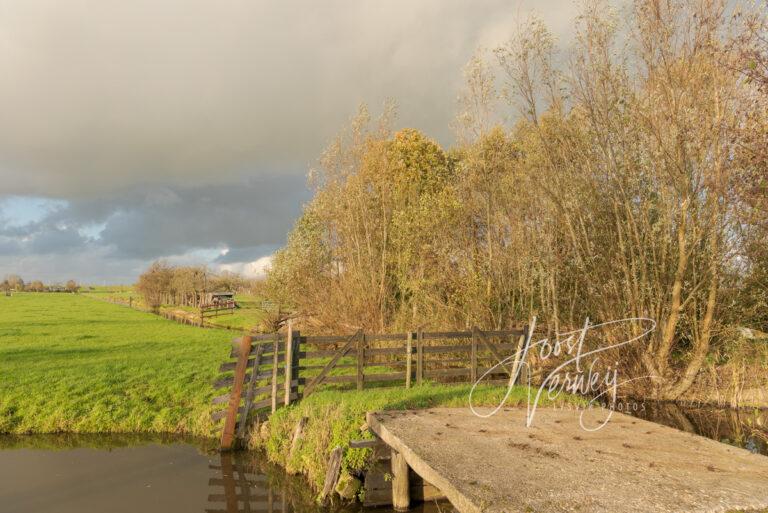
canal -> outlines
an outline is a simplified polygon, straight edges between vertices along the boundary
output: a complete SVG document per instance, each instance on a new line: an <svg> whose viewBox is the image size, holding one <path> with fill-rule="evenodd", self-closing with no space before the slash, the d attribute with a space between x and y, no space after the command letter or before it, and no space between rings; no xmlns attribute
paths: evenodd
<svg viewBox="0 0 768 513"><path fill-rule="evenodd" d="M33 435L29 436L0 436L0 512L5 513L35 513L39 512L78 513L108 511L113 513L208 512L214 513L257 512L355 512L366 511L359 505L331 505L320 509L304 478L287 475L279 468L266 462L260 454L251 452L219 454L213 441L164 436L117 435ZM751 452L768 455L768 410L736 410L644 402L642 410L629 412L640 417L747 449ZM413 511L449 513L453 508L444 503L421 505ZM379 507L375 512L386 513L392 510Z"/></svg>

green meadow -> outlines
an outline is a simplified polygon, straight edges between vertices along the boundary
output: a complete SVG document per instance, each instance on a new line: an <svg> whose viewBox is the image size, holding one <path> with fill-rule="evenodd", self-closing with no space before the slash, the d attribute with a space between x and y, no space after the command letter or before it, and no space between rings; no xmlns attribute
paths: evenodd
<svg viewBox="0 0 768 513"><path fill-rule="evenodd" d="M10 297L0 296L0 433L107 432L165 432L207 436L212 434L210 398L215 394L210 383L219 376L218 367L228 356L232 332L186 326L128 308L73 294L21 293Z"/></svg>
<svg viewBox="0 0 768 513"><path fill-rule="evenodd" d="M0 433L170 433L209 437L219 436L210 418L212 397L216 393L210 383L222 375L217 368L229 358L232 331L186 326L155 315L77 294L21 293L10 297L0 296ZM342 389L350 386L331 385L288 408L281 409L251 440L251 445L265 449L271 459L308 476L314 484L321 480L328 449L360 437L359 426L364 420L366 411L451 406L466 407L470 388L467 384L453 386L427 383L407 390L402 387L372 388L360 391ZM311 419L306 435L309 442L290 462L281 458L298 419L305 416ZM505 387L480 386L475 397L476 404L496 405L504 395ZM357 469L364 463L365 452L351 451L345 457L345 469ZM526 389L517 387L507 404L520 404L526 396ZM337 368L331 374L350 371L345 368ZM383 372L388 369L370 368L371 372ZM304 363L320 364L325 362L309 360ZM566 397L557 402L572 401Z"/></svg>

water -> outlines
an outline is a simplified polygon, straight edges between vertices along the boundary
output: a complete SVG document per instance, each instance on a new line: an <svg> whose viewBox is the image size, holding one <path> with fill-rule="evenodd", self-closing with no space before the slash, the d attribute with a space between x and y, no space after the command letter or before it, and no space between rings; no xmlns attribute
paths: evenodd
<svg viewBox="0 0 768 513"><path fill-rule="evenodd" d="M367 510L358 505L319 507L303 478L286 475L281 469L266 462L261 454L249 452L218 454L216 442L165 436L125 435L36 435L20 437L0 436L0 512L5 513L85 513L107 511L114 513L162 513L185 512L225 513L246 512L261 513L326 511L335 513L362 512L390 513L390 508ZM646 402L633 414L646 419L768 455L768 410L737 411L724 409ZM413 511L435 513L453 511L449 504L417 506Z"/></svg>
<svg viewBox="0 0 768 513"><path fill-rule="evenodd" d="M641 408L627 408L626 412L643 419L669 426L684 431L700 435L725 443L749 450L754 453L768 456L768 409L751 409L733 410L733 409L681 404L644 401L640 403Z"/></svg>
<svg viewBox="0 0 768 513"><path fill-rule="evenodd" d="M23 437L0 437L0 512L5 513L85 513L96 512L125 513L152 513L197 512L224 513L247 512L260 513L329 511L334 512L363 512L361 505L318 507L306 483L302 478L289 476L273 465L266 463L260 454L247 452L219 454L211 442L170 437L55 435ZM431 504L414 509L423 512L439 512L439 508ZM389 508L378 508L376 513L389 513Z"/></svg>

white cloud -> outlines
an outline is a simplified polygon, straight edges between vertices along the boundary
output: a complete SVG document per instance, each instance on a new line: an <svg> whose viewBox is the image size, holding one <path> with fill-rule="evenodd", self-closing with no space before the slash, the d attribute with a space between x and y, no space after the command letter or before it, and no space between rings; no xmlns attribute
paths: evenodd
<svg viewBox="0 0 768 513"><path fill-rule="evenodd" d="M221 271L235 272L249 278L259 278L264 276L269 268L273 259L273 255L268 255L251 262L239 263L221 264L217 267Z"/></svg>

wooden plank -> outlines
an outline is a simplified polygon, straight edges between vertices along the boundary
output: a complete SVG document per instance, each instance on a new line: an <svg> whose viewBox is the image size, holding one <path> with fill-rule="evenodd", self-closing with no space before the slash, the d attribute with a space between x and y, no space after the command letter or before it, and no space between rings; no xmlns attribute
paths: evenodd
<svg viewBox="0 0 768 513"><path fill-rule="evenodd" d="M420 327L417 331L417 354L416 377L417 385L421 385L423 381L424 373L424 357L423 332Z"/></svg>
<svg viewBox="0 0 768 513"><path fill-rule="evenodd" d="M519 370L522 356L522 352L526 337L523 335L519 336L512 369L510 376L510 386L514 385L518 377Z"/></svg>
<svg viewBox="0 0 768 513"><path fill-rule="evenodd" d="M354 440L350 441L349 446L350 448L359 449L373 448L377 446L377 445L381 443L378 439L372 439L370 440Z"/></svg>
<svg viewBox="0 0 768 513"><path fill-rule="evenodd" d="M404 380L405 376L405 372L398 372L400 373L378 374L367 374L365 378L366 382L383 382ZM354 374L350 374L344 375L327 376L323 379L323 383L357 383L357 376ZM306 398L306 388L304 396Z"/></svg>
<svg viewBox="0 0 768 513"><path fill-rule="evenodd" d="M222 388L230 387L234 385L234 377L224 377L226 378L221 378L213 382L213 388L219 389ZM271 374L268 372L261 372L255 377L259 380L265 380L270 378ZM246 379L250 379L251 373L246 373ZM281 374L283 370L279 370L278 373Z"/></svg>
<svg viewBox="0 0 768 513"><path fill-rule="evenodd" d="M491 337L497 337L501 338L512 337L516 336L527 335L527 326L522 328L508 330L488 331L484 332L486 336Z"/></svg>
<svg viewBox="0 0 768 513"><path fill-rule="evenodd" d="M472 346L470 340L470 344L451 345L424 346L424 352L428 354L466 353L470 355ZM516 348L516 344L506 343L501 343L497 344L488 342L483 339L480 331L478 329L479 336L477 341L485 341L482 347L479 344L478 349L478 353L483 352L492 352L492 349L481 349L484 346L490 346L497 351L506 350L513 350Z"/></svg>
<svg viewBox="0 0 768 513"><path fill-rule="evenodd" d="M469 339L472 335L471 331L446 331L444 332L426 332L422 334L423 339L427 340L436 339Z"/></svg>
<svg viewBox="0 0 768 513"><path fill-rule="evenodd" d="M227 372L234 371L238 362L228 362L220 365L219 372ZM256 362L256 358L249 358L247 366L248 369L253 368ZM278 362L283 362L285 357L284 355L278 355Z"/></svg>
<svg viewBox="0 0 768 513"><path fill-rule="evenodd" d="M218 396L217 396L212 399L212 403L213 405L224 404L228 403L229 401L230 394L228 393Z"/></svg>
<svg viewBox="0 0 768 513"><path fill-rule="evenodd" d="M219 410L212 413L211 412L211 417L212 421L216 422L223 419L227 417L229 411L230 410L227 409L223 410ZM241 407L239 408L238 409L238 413L243 413L241 412L245 410Z"/></svg>
<svg viewBox="0 0 768 513"><path fill-rule="evenodd" d="M452 377L463 376L470 377L470 369L466 368L451 368L449 369L435 369L425 370L425 377L431 378L438 377ZM508 377L508 372L500 367L494 367L494 371L490 375L497 375L502 374ZM478 375L481 375L490 370L489 368L478 367ZM487 381L484 378L484 383Z"/></svg>
<svg viewBox="0 0 768 513"><path fill-rule="evenodd" d="M254 369L251 374L251 378L248 383L244 408L244 412L242 413L238 427L238 437L243 438L246 430L248 417L255 395L255 390L258 379L259 369L261 358L261 353L263 350L264 345L259 345L255 356Z"/></svg>
<svg viewBox="0 0 768 513"><path fill-rule="evenodd" d="M301 417L295 428L292 436L288 459L290 460L294 454L297 448L299 443L303 437L303 432L306 425L308 421L308 417Z"/></svg>
<svg viewBox="0 0 768 513"><path fill-rule="evenodd" d="M410 507L409 467L403 456L397 451L392 448L391 457L392 489L392 506L397 511L407 511Z"/></svg>
<svg viewBox="0 0 768 513"><path fill-rule="evenodd" d="M305 386L304 393L304 397L308 396L314 389L318 385L323 381L330 370L335 366L339 359L345 355L351 348L356 338L357 334L356 334L349 337L345 345L340 350L336 352L335 356L327 363L325 367L309 384Z"/></svg>
<svg viewBox="0 0 768 513"><path fill-rule="evenodd" d="M338 353L339 349L334 350L325 350L303 351L299 351L298 354L299 359L307 359L320 358L333 357ZM351 348L350 353L352 355L356 355L356 350Z"/></svg>
<svg viewBox="0 0 768 513"><path fill-rule="evenodd" d="M456 368L452 369L437 369L425 370L424 376L428 378L442 377L446 377L465 376L469 377L470 373L470 369L464 368Z"/></svg>
<svg viewBox="0 0 768 513"><path fill-rule="evenodd" d="M300 371L307 370L317 370L325 368L325 364L321 365L301 365L296 368ZM337 364L334 368L357 368L357 363L352 364Z"/></svg>
<svg viewBox="0 0 768 513"><path fill-rule="evenodd" d="M271 410L273 414L277 408L277 384L278 362L279 338L277 334L276 335L273 342L273 360L271 380Z"/></svg>
<svg viewBox="0 0 768 513"><path fill-rule="evenodd" d="M478 337L477 328L473 326L472 331L472 338L470 360L470 379L473 384L477 381L477 349Z"/></svg>
<svg viewBox="0 0 768 513"><path fill-rule="evenodd" d="M478 330L478 332L481 336L483 342L486 347L490 350L494 357L496 357L501 367L503 367L511 376L511 371L505 364L501 363L505 358L501 356L501 355L498 351L494 346L494 345L489 343L485 335L482 331Z"/></svg>
<svg viewBox="0 0 768 513"><path fill-rule="evenodd" d="M381 341L400 340L404 340L408 337L408 333L397 333L393 334L365 334L366 338L369 342L372 341Z"/></svg>
<svg viewBox="0 0 768 513"><path fill-rule="evenodd" d="M356 384L357 390L363 390L364 386L364 376L365 354L365 337L364 332L360 331L357 337L357 363Z"/></svg>
<svg viewBox="0 0 768 513"><path fill-rule="evenodd" d="M284 405L289 405L291 401L291 383L293 375L294 357L295 344L294 337L294 332L292 323L289 319L288 324L288 329L286 337L285 368L285 380L284 401ZM295 336L299 336L298 330Z"/></svg>
<svg viewBox="0 0 768 513"><path fill-rule="evenodd" d="M404 372L399 372L397 373L375 374L367 374L365 378L366 382L398 381L402 380L406 377Z"/></svg>
<svg viewBox="0 0 768 513"><path fill-rule="evenodd" d="M404 345L399 347L389 348L374 348L366 347L365 351L366 355L400 355L405 349ZM368 339L365 340L368 341Z"/></svg>
<svg viewBox="0 0 768 513"><path fill-rule="evenodd" d="M338 446L333 449L330 455L327 467L327 471L323 488L319 499L324 500L334 489L339 477L343 453L343 447Z"/></svg>
<svg viewBox="0 0 768 513"><path fill-rule="evenodd" d="M246 371L246 368L251 347L251 338L248 336L244 336L241 341L240 350L238 361L238 365L233 376L234 382L230 397L225 423L221 439L221 449L228 450L232 448L234 441L236 423Z"/></svg>
<svg viewBox="0 0 768 513"><path fill-rule="evenodd" d="M406 388L411 388L412 368L412 351L413 333L409 331L407 335L406 348Z"/></svg>
<svg viewBox="0 0 768 513"><path fill-rule="evenodd" d="M301 343L313 344L322 345L341 344L345 343L349 336L350 335L334 335L330 336L305 336L301 337Z"/></svg>

